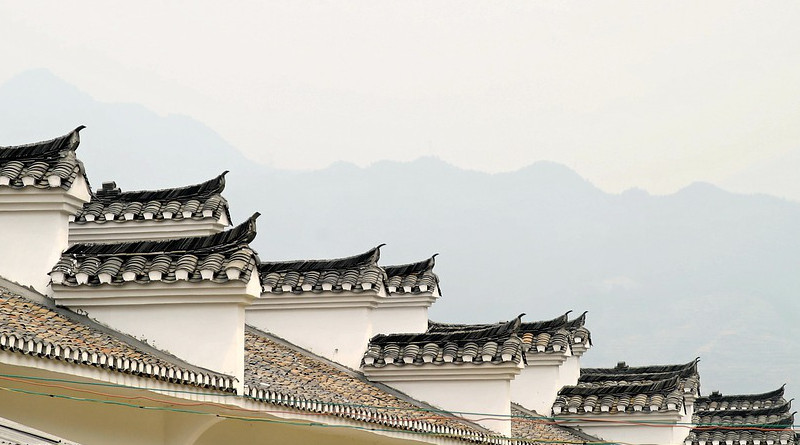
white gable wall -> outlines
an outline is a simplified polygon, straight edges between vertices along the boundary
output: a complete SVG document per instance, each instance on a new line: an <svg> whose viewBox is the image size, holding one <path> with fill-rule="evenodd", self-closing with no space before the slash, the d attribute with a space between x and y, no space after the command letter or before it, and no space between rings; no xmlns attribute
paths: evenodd
<svg viewBox="0 0 800 445"><path fill-rule="evenodd" d="M24 285L33 286L38 292L47 293L49 280L48 273L57 262L61 253L68 245L68 218L79 210L83 204L90 199L88 186L82 175L78 175L68 192L60 188L40 189L31 186L16 190L6 186L0 186L0 242L6 254L0 256L0 276Z"/></svg>

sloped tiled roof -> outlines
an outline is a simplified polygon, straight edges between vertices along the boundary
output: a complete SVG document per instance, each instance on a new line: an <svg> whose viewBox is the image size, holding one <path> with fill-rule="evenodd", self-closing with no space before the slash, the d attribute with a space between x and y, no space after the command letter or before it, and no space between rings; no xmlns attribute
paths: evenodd
<svg viewBox="0 0 800 445"><path fill-rule="evenodd" d="M675 411L682 408L685 397L694 397L699 390L699 376L697 370L697 360L685 364L656 366L630 367L622 363L613 368L583 368L576 386L564 386L559 392L553 407L553 412L560 416L595 414L640 413L645 414L654 412Z"/></svg>
<svg viewBox="0 0 800 445"><path fill-rule="evenodd" d="M261 278L264 292L273 294L315 292L359 292L367 290L377 290L384 285L385 273L377 264L380 254L380 248L384 245L380 245L368 251L354 256L336 259L287 261L279 262L262 262L258 268Z"/></svg>
<svg viewBox="0 0 800 445"><path fill-rule="evenodd" d="M549 444L570 444L599 443L603 442L602 440L571 427L556 424L552 419L541 415L518 404L512 402L511 406L512 424L511 436L515 438L531 440Z"/></svg>
<svg viewBox="0 0 800 445"><path fill-rule="evenodd" d="M438 277L433 271L435 263L435 257L439 254L435 254L430 258L420 262L402 265L383 266L387 277L387 287L390 294L416 294L428 292L432 292L439 287L439 282Z"/></svg>
<svg viewBox="0 0 800 445"><path fill-rule="evenodd" d="M38 301L18 295L18 290L8 290L9 283L0 280L0 349L10 352L93 367L181 384L216 389L228 392L233 391L233 377L228 376L190 365L175 357L159 351L133 338L100 325L89 318L58 307L44 297L38 296Z"/></svg>
<svg viewBox="0 0 800 445"><path fill-rule="evenodd" d="M127 282L146 283L156 281L171 283L179 281L199 281L208 280L219 283L233 280L248 281L259 260L248 244L256 237L255 221L257 213L242 224L230 230L212 235L159 241L145 241L103 244L99 243L76 244L66 250L50 274L54 283L68 286L112 284L117 285Z"/></svg>
<svg viewBox="0 0 800 445"><path fill-rule="evenodd" d="M103 184L102 188L96 191L90 200L75 217L74 222L83 223L90 221L101 222L109 220L123 221L128 220L175 220L213 218L218 220L223 214L231 221L227 202L221 195L225 187L225 179L226 171L214 179L198 184L183 187L155 190L122 192L113 182Z"/></svg>
<svg viewBox="0 0 800 445"><path fill-rule="evenodd" d="M245 394L258 399L280 404L284 404L308 411L325 413L403 429L426 431L455 436L473 435L475 439L491 436L490 432L472 423L408 397L387 386L367 380L363 375L305 351L291 344L248 325L246 330L245 347Z"/></svg>
<svg viewBox="0 0 800 445"><path fill-rule="evenodd" d="M748 445L756 443L794 444L798 441L792 429L794 419L794 412L790 412L792 402L784 400L784 386L777 390L762 394L742 395L725 395L715 392L706 397L701 397L696 400L693 422L696 426L685 440L687 444L695 444L732 441L737 445Z"/></svg>
<svg viewBox="0 0 800 445"><path fill-rule="evenodd" d="M416 334L382 334L374 336L370 341L362 362L366 367L381 367L390 364L398 365L430 363L434 364L453 363L489 363L512 362L519 363L522 358L522 341L517 335L520 324L519 318L510 321L492 324L470 325L451 325L433 322L426 333Z"/></svg>
<svg viewBox="0 0 800 445"><path fill-rule="evenodd" d="M82 164L77 158L75 152L80 142L79 131L86 127L80 126L71 132L63 136L51 140L18 146L0 147L0 186L7 186L18 189L28 186L39 188L61 188L65 190L69 189L78 175L84 175L84 169Z"/></svg>

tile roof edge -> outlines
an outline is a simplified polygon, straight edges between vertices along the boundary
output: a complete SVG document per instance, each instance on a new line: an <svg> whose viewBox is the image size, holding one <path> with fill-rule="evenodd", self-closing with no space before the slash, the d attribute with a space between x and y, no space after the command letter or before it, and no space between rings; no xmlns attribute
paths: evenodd
<svg viewBox="0 0 800 445"><path fill-rule="evenodd" d="M173 192L177 193L189 190L196 189L202 190L205 185L211 186L210 189L201 194L195 193L197 197L207 197L220 194L224 191L226 182L224 177L230 172L226 169L223 173L211 179L199 183L176 187L172 187L150 190L139 190L121 191L117 194L112 195L103 192L103 188L96 192L92 191L92 198L100 202L107 203L115 202L121 200L125 202L136 201L144 202L159 199L156 197L146 195L157 195L163 193ZM144 195L144 199L134 199L137 195ZM166 196L160 199L167 199ZM132 198L130 199L121 199L123 198Z"/></svg>
<svg viewBox="0 0 800 445"><path fill-rule="evenodd" d="M282 338L259 329L251 325L245 324L245 330L275 342L285 347L289 348L314 360L319 361L333 367L342 372L365 383L372 385L387 393L407 402L422 408L432 410L443 415L446 415L465 423L478 430L490 435L495 435L496 433L482 426L447 411L414 398L393 387L368 379L363 373L326 358L313 353Z"/></svg>
<svg viewBox="0 0 800 445"><path fill-rule="evenodd" d="M261 214L256 212L244 222L228 230L210 235L161 240L146 240L103 243L78 243L71 246L62 253L61 257L68 256L106 256L149 255L175 253L212 253L234 248L252 242L257 234L256 220Z"/></svg>
<svg viewBox="0 0 800 445"><path fill-rule="evenodd" d="M601 438L587 434L578 428L564 425L558 423L554 423L553 426L567 431L571 434L575 435L587 442L593 442L600 443L604 441ZM516 409L523 412L527 415L534 417L539 417L549 419L549 417L542 415L515 402L511 402L511 406Z"/></svg>
<svg viewBox="0 0 800 445"><path fill-rule="evenodd" d="M0 276L0 289L5 289L18 296L32 301L45 307L50 310L69 319L74 322L85 325L102 333L109 335L131 347L135 348L188 371L226 377L234 381L235 377L227 375L191 364L178 357L154 347L128 334L122 333L87 316L73 311L65 307L59 306L50 298L32 289L19 284Z"/></svg>
<svg viewBox="0 0 800 445"><path fill-rule="evenodd" d="M70 147L72 151L76 151L80 143L79 132L87 127L84 125L79 125L79 126L67 133L66 134L49 139L23 144L7 146L0 146L0 153L6 150L12 151L12 150L28 148L51 143L61 139L71 138L73 134L77 136L74 146ZM58 150L63 151L63 148Z"/></svg>
<svg viewBox="0 0 800 445"><path fill-rule="evenodd" d="M352 268L371 265L379 267L377 263L380 257L380 249L387 244L383 243L362 253L345 257L322 259L308 259L277 261L262 261L259 267L259 273L286 272L293 271L304 272L314 270L320 270Z"/></svg>
<svg viewBox="0 0 800 445"><path fill-rule="evenodd" d="M406 264L382 266L387 275L390 277L398 275L406 275L428 271L432 271L435 266L435 259L440 253L435 253L430 258L420 261Z"/></svg>

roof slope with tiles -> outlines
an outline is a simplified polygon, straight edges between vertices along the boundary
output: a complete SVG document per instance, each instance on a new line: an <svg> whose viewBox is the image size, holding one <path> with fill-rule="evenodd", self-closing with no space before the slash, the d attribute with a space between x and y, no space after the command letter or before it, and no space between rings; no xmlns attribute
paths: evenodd
<svg viewBox="0 0 800 445"><path fill-rule="evenodd" d="M426 260L420 262L402 265L386 266L384 268L387 278L387 287L390 294L409 294L432 293L439 290L439 280L437 275L433 271L437 254Z"/></svg>
<svg viewBox="0 0 800 445"><path fill-rule="evenodd" d="M692 423L696 425L686 439L686 444L699 445L703 443L733 443L738 445L763 444L793 444L798 441L792 428L794 420L794 412L790 412L791 402L784 399L784 386L777 390L762 394L744 395L723 395L717 391L708 396L698 398L695 403L695 410Z"/></svg>
<svg viewBox="0 0 800 445"><path fill-rule="evenodd" d="M534 411L529 410L518 404L512 402L511 407L511 416L512 428L511 436L516 439L532 440L540 443L555 444L571 444L602 443L602 440L571 427L556 424L553 419L542 416Z"/></svg>
<svg viewBox="0 0 800 445"><path fill-rule="evenodd" d="M182 281L200 282L209 281L220 283L237 280L248 282L258 263L258 258L248 244L256 237L256 214L242 224L230 230L212 235L159 241L146 241L102 244L98 243L76 244L66 250L57 264L50 273L53 283L66 286L97 286L105 284L120 285L129 282L144 284L151 282L172 283Z"/></svg>
<svg viewBox="0 0 800 445"><path fill-rule="evenodd" d="M15 285L0 280L0 349L11 353L28 355L46 360L55 360L150 378L181 384L233 392L233 377L228 376L190 365L175 357L157 350L142 342L101 325L86 317L62 308L55 307L53 303L41 296L36 301L17 294L31 290L23 289L8 290Z"/></svg>
<svg viewBox="0 0 800 445"><path fill-rule="evenodd" d="M364 253L354 256L335 259L287 261L281 262L264 262L260 264L258 269L262 281L263 291L270 294L294 293L349 292L376 291L384 287L385 279L385 273L377 264L380 254L380 245Z"/></svg>
<svg viewBox="0 0 800 445"><path fill-rule="evenodd" d="M183 187L157 190L122 192L113 182L104 184L74 218L75 223L136 220L184 220L209 218L220 219L223 215L231 221L227 202L221 195L225 187L225 179L226 171L214 179L198 184Z"/></svg>
<svg viewBox="0 0 800 445"><path fill-rule="evenodd" d="M370 341L362 362L365 367L380 367L388 365L429 364L440 365L446 363L493 363L512 362L519 363L522 358L522 342L517 334L520 324L520 318L511 321L492 324L470 325L451 325L434 322L424 334L382 334L374 336Z"/></svg>
<svg viewBox="0 0 800 445"><path fill-rule="evenodd" d="M363 420L388 426L414 430L447 433L457 436L473 434L477 437L487 437L491 434L481 427L417 401L384 385L367 380L362 374L312 354L278 338L249 326L246 330L245 347L245 393L255 398L279 404L286 404L303 409Z"/></svg>
<svg viewBox="0 0 800 445"><path fill-rule="evenodd" d="M16 146L0 147L0 185L18 189L29 186L42 189L57 188L68 190L79 175L85 175L83 164L77 158L75 153L80 143L79 131L86 127L81 126L66 135L46 141Z"/></svg>
<svg viewBox="0 0 800 445"><path fill-rule="evenodd" d="M630 367L621 362L614 368L583 368L576 386L564 386L559 392L553 407L553 414L561 416L596 414L639 414L675 412L683 407L685 397L695 397L699 390L699 376L697 370L697 359L686 364L674 365Z"/></svg>

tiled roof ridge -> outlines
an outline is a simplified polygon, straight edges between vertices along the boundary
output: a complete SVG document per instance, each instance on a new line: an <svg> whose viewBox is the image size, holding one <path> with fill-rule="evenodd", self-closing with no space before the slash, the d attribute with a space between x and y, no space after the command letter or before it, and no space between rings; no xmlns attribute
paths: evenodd
<svg viewBox="0 0 800 445"><path fill-rule="evenodd" d="M50 159L60 157L62 152L66 150L75 151L80 144L79 132L86 127L81 125L65 135L48 140L13 146L0 146L0 159L6 160L39 158L40 159Z"/></svg>
<svg viewBox="0 0 800 445"><path fill-rule="evenodd" d="M567 321L566 326L571 329L576 329L585 326L586 318L589 311L584 311L581 315L571 320Z"/></svg>
<svg viewBox="0 0 800 445"><path fill-rule="evenodd" d="M46 358L60 360L118 371L192 386L207 387L227 392L233 392L234 377L193 365L174 355L155 348L147 343L98 322L85 315L79 314L65 307L58 306L49 298L29 288L17 284L0 277L0 294L20 298L45 308L75 323L83 325L99 333L108 335L129 347L173 365L175 367L158 369L135 359L95 353L90 353L80 346L69 348L62 345L54 345L49 342L37 342L26 336L0 335L0 349Z"/></svg>
<svg viewBox="0 0 800 445"><path fill-rule="evenodd" d="M246 245L253 241L257 233L256 226L256 220L261 214L257 212L238 226L226 231L210 235L155 241L142 241L115 243L94 243L76 244L68 248L63 255L68 256L116 256L133 254L138 255L155 255L165 253L197 253L226 252Z"/></svg>
<svg viewBox="0 0 800 445"><path fill-rule="evenodd" d="M397 265L383 266L383 268L389 278L390 277L401 275L405 275L416 274L428 271L432 271L435 265L435 258L440 254L436 253L429 258L425 260L413 263Z"/></svg>
<svg viewBox="0 0 800 445"><path fill-rule="evenodd" d="M741 400L761 400L777 398L784 396L786 383L781 386L781 387L775 390L763 393L757 394L727 395L719 393L713 393L707 396L702 396L697 399L698 403L705 401L718 401Z"/></svg>
<svg viewBox="0 0 800 445"><path fill-rule="evenodd" d="M353 256L331 259L301 260L280 261L272 262L262 262L259 266L259 272L263 275L275 272L279 272L294 271L299 272L333 270L353 269L372 266L376 266L380 256L380 248L386 245L381 244L365 252Z"/></svg>
<svg viewBox="0 0 800 445"><path fill-rule="evenodd" d="M645 380L661 380L675 376L682 378L687 378L697 374L697 370L691 367L686 367L686 368L661 372L626 374L581 374L579 378L579 382L587 383L598 382L603 382L613 380L624 380L628 381Z"/></svg>
<svg viewBox="0 0 800 445"><path fill-rule="evenodd" d="M225 188L225 175L230 172L226 170L216 177L201 183L179 187L151 190L121 191L118 189L110 190L100 189L93 194L93 200L99 201L103 203L120 202L142 202L168 200L204 199L217 194L221 194Z"/></svg>
<svg viewBox="0 0 800 445"><path fill-rule="evenodd" d="M676 375L672 377L647 383L641 384L634 383L626 385L606 386L594 386L590 387L580 386L564 386L559 392L560 396L577 395L583 396L594 395L598 396L605 395L628 394L649 394L666 392L671 391L679 387L680 377Z"/></svg>
<svg viewBox="0 0 800 445"><path fill-rule="evenodd" d="M550 320L540 320L529 322L523 322L520 329L521 332L528 332L555 331L568 325L569 321L568 315L573 311L571 310L562 315Z"/></svg>
<svg viewBox="0 0 800 445"><path fill-rule="evenodd" d="M699 357L685 364L669 365L656 365L632 367L628 366L623 362L618 363L617 367L611 368L581 368L580 373L582 378L585 375L618 375L622 376L640 374L664 373L675 372L682 372L688 369L696 371Z"/></svg>
<svg viewBox="0 0 800 445"><path fill-rule="evenodd" d="M516 335L519 329L522 314L513 320L491 324L471 325L463 325L464 329L440 332L434 331L430 331L423 333L406 333L380 334L376 335L370 339L370 343L380 345L390 343L395 343L412 344L451 341L453 342L483 340L487 341L496 340L504 340Z"/></svg>
<svg viewBox="0 0 800 445"><path fill-rule="evenodd" d="M705 409L696 409L694 414L700 416L739 416L762 415L767 415L788 413L791 408L792 400L789 400L779 404L767 407L756 408L738 409L713 410Z"/></svg>

